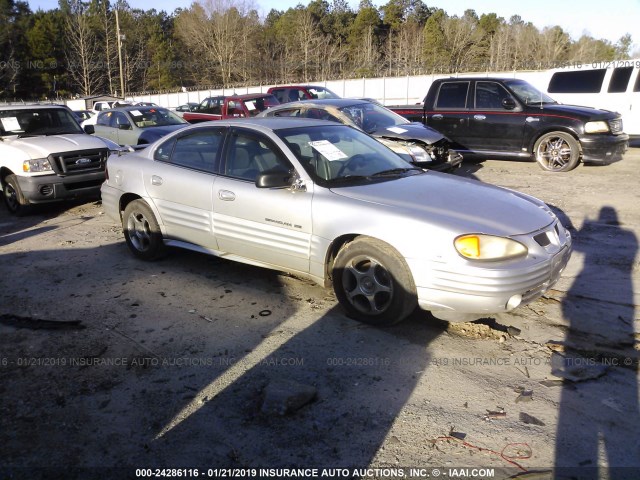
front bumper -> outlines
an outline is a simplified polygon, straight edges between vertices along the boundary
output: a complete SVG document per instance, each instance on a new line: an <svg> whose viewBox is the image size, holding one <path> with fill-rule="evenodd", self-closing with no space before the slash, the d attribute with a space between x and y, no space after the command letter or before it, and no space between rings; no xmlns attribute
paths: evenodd
<svg viewBox="0 0 640 480"><path fill-rule="evenodd" d="M445 172L454 170L460 166L463 160L463 156L459 152L452 150L449 151L448 160L445 162L436 163L426 162L415 162L415 165L421 168L425 168L431 170Z"/></svg>
<svg viewBox="0 0 640 480"><path fill-rule="evenodd" d="M541 249L525 261L508 262L498 268L489 264L457 264L450 262L431 262L427 265L407 259L416 281L419 308L430 311L435 317L451 321L468 321L477 319L487 315L506 312L527 304L539 298L558 281L570 258L572 250L571 236L567 233L565 240L550 255L540 255Z"/></svg>
<svg viewBox="0 0 640 480"><path fill-rule="evenodd" d="M622 160L623 156L627 149L629 138L627 134L622 133L617 135L584 135L578 139L581 144L583 156L582 160L585 163L607 165Z"/></svg>
<svg viewBox="0 0 640 480"><path fill-rule="evenodd" d="M99 171L79 175L67 176L59 176L55 174L34 176L16 176L21 190L24 196L32 204L52 202L67 199L100 197L100 186L105 179L105 171Z"/></svg>

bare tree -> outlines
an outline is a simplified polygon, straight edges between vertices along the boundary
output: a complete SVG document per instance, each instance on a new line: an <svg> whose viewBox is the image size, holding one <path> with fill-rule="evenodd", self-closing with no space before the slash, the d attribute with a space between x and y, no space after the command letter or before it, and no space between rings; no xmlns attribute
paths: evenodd
<svg viewBox="0 0 640 480"><path fill-rule="evenodd" d="M237 61L242 58L243 41L238 41L239 36L247 25L248 5L244 0L200 0L178 15L176 32L181 36L184 43L203 53L204 57L215 64L223 86L229 86L234 78L241 70L242 62Z"/></svg>
<svg viewBox="0 0 640 480"><path fill-rule="evenodd" d="M99 47L88 11L88 5L80 0L72 0L68 3L69 9L66 21L66 28L68 44L68 48L65 52L67 59L69 73L80 90L81 94L85 96L91 95L99 89L104 77L100 74Z"/></svg>

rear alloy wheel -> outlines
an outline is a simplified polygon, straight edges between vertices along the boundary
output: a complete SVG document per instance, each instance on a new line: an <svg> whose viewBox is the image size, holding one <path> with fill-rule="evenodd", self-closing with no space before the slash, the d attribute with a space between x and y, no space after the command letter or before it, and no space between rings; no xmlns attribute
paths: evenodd
<svg viewBox="0 0 640 480"><path fill-rule="evenodd" d="M128 204L124 211L123 220L123 228L124 234L127 244L134 255L141 259L150 261L159 258L164 254L165 248L161 231L155 216L147 203L142 200L135 200Z"/></svg>
<svg viewBox="0 0 640 480"><path fill-rule="evenodd" d="M334 263L333 272L333 286L337 297L349 316L362 322L378 326L388 326L399 322L408 316L417 307L417 296L412 276L403 258L389 245L379 240L368 237L360 237L346 245L339 251Z"/></svg>
<svg viewBox="0 0 640 480"><path fill-rule="evenodd" d="M3 188L3 194L5 203L10 213L17 216L25 215L29 209L29 204L22 192L17 179L16 175L13 174L6 176Z"/></svg>
<svg viewBox="0 0 640 480"><path fill-rule="evenodd" d="M534 149L535 159L543 170L554 172L566 172L572 170L578 165L581 155L579 142L571 135L567 133L557 131L548 133L540 137L535 144Z"/></svg>

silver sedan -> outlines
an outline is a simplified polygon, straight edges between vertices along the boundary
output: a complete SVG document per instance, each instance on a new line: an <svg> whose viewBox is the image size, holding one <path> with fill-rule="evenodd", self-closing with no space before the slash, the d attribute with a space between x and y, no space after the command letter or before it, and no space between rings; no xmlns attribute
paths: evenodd
<svg viewBox="0 0 640 480"><path fill-rule="evenodd" d="M108 177L101 190L105 212L123 226L125 240L135 256L148 261L164 255L167 246L178 246L309 278L327 287L331 284L347 315L370 324L387 325L400 321L418 306L446 320L467 320L514 309L539 297L557 281L571 254L571 237L546 204L525 194L411 166L382 144L355 128L325 121L284 118L268 118L209 122L189 127L163 138L145 150L109 158Z"/></svg>

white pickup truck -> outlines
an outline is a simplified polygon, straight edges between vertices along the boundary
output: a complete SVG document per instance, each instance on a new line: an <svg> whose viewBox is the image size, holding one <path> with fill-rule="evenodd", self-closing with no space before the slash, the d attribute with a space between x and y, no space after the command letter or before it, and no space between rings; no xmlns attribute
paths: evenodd
<svg viewBox="0 0 640 480"><path fill-rule="evenodd" d="M74 198L99 198L101 185L105 178L105 166L110 148L104 140L87 134L82 130L69 108L57 105L0 106L0 181L6 206L12 214L20 215L26 213L31 204L42 203Z"/></svg>

